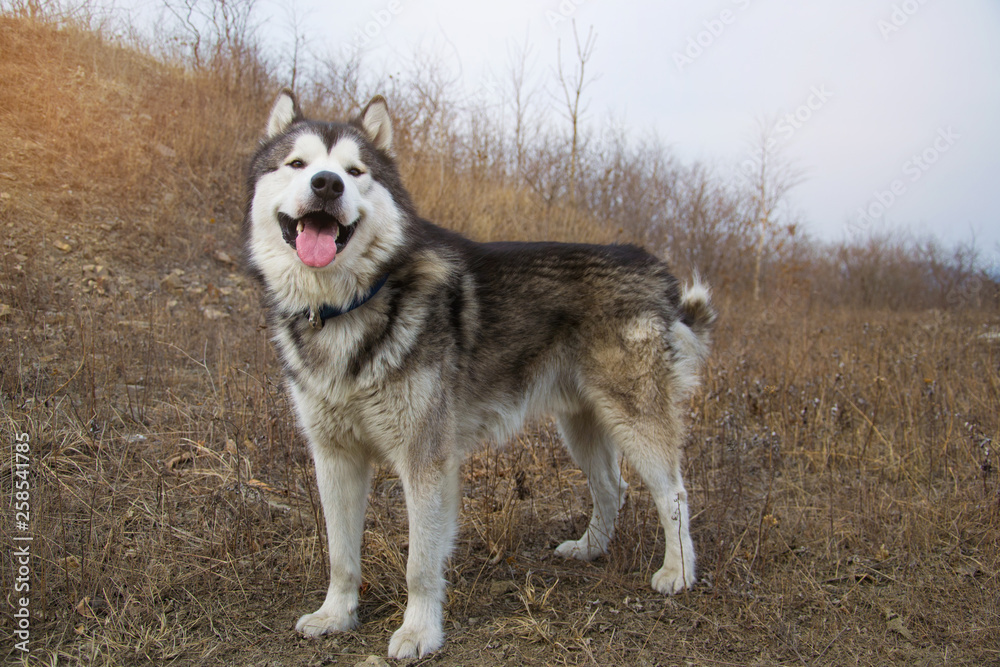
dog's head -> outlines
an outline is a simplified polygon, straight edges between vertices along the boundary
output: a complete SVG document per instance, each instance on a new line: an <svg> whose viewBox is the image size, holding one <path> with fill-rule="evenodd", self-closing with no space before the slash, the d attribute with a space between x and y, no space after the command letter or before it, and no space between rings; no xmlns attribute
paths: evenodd
<svg viewBox="0 0 1000 667"><path fill-rule="evenodd" d="M328 123L305 119L293 94L287 90L278 95L268 119L265 137L251 164L249 176L249 199L245 223L247 250L251 265L273 288L275 281L315 283L318 273L340 280L347 292L353 291L350 282L366 283L402 242L405 222L413 210L392 160L392 127L385 99L376 95L356 118L347 123Z"/></svg>

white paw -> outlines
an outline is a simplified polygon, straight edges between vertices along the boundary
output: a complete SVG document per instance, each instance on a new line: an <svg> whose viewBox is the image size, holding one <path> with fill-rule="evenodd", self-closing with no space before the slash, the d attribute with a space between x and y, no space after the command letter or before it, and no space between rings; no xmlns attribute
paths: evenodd
<svg viewBox="0 0 1000 667"><path fill-rule="evenodd" d="M661 593L669 595L673 595L693 586L696 581L694 564L693 563L683 568L680 565L664 566L653 575L651 583L653 589Z"/></svg>
<svg viewBox="0 0 1000 667"><path fill-rule="evenodd" d="M326 610L322 607L313 613L303 615L296 623L295 630L308 637L317 637L330 632L339 632L351 630L358 625L355 614L342 613Z"/></svg>
<svg viewBox="0 0 1000 667"><path fill-rule="evenodd" d="M605 550L598 545L589 540L586 535L580 540L569 540L564 542L557 547L555 551L557 555L567 558L572 558L584 561L591 561L604 554Z"/></svg>
<svg viewBox="0 0 1000 667"><path fill-rule="evenodd" d="M389 645L388 654L390 658L402 659L422 657L439 649L443 645L444 637L442 628L438 625L426 625L408 624L404 623L392 636Z"/></svg>

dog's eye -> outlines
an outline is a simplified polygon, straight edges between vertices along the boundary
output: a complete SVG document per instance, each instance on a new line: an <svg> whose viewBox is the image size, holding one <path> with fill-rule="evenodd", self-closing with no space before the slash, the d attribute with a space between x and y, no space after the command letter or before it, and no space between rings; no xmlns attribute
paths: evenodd
<svg viewBox="0 0 1000 667"><path fill-rule="evenodd" d="M295 159L286 164L294 169L302 169L305 167L305 163L299 159Z"/></svg>
<svg viewBox="0 0 1000 667"><path fill-rule="evenodd" d="M348 168L347 173L353 177L358 177L364 174L364 171L357 167L353 167L349 169Z"/></svg>

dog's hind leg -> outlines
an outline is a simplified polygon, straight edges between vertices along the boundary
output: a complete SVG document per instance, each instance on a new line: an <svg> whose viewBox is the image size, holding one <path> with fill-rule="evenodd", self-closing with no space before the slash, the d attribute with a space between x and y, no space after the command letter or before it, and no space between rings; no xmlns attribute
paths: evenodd
<svg viewBox="0 0 1000 667"><path fill-rule="evenodd" d="M443 606L446 597L445 564L452 548L457 528L460 486L458 462L449 459L434 463L423 463L408 470L401 471L409 519L409 551L407 563L407 578L408 599L402 625L391 637L388 654L393 658L418 658L437 650L443 643Z"/></svg>
<svg viewBox="0 0 1000 667"><path fill-rule="evenodd" d="M670 349L662 321L652 316L633 320L593 348L584 377L587 398L597 419L649 490L655 502L665 534L664 565L652 577L652 587L661 593L673 594L692 586L695 581L695 554L690 536L687 496L681 477L681 464L685 431L683 409L693 383L690 366Z"/></svg>
<svg viewBox="0 0 1000 667"><path fill-rule="evenodd" d="M651 584L654 589L664 594L674 594L692 586L696 582L694 549L689 530L689 514L686 490L681 475L682 422L678 410L669 410L670 419L658 419L651 415L642 416L627 423L619 422L616 432L616 441L634 470L639 474L652 496L665 532L665 550L663 566L653 575Z"/></svg>
<svg viewBox="0 0 1000 667"><path fill-rule="evenodd" d="M613 536L616 518L623 503L628 485L622 479L614 446L603 427L597 422L592 411L584 409L577 413L560 417L559 422L561 434L573 458L587 477L593 503L592 515L587 529L580 539L565 541L557 547L556 553L561 556L590 561L607 552L609 543Z"/></svg>
<svg viewBox="0 0 1000 667"><path fill-rule="evenodd" d="M316 612L301 616L296 625L296 630L308 636L318 636L331 631L345 631L356 627L359 590L361 582L361 547L371 468L367 460L324 445L318 445L313 448L318 486L326 523L330 565L330 583L324 603Z"/></svg>

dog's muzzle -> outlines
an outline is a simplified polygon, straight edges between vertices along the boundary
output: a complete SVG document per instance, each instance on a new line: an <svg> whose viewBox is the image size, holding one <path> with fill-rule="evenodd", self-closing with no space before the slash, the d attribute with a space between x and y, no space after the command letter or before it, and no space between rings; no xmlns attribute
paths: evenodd
<svg viewBox="0 0 1000 667"><path fill-rule="evenodd" d="M318 208L295 218L281 212L277 215L283 238L296 252L303 263L314 268L322 268L333 262L337 254L343 251L355 231L360 218L347 224L343 223L338 215L342 208L340 200L345 188L343 180L334 172L325 171L314 174L309 183Z"/></svg>

